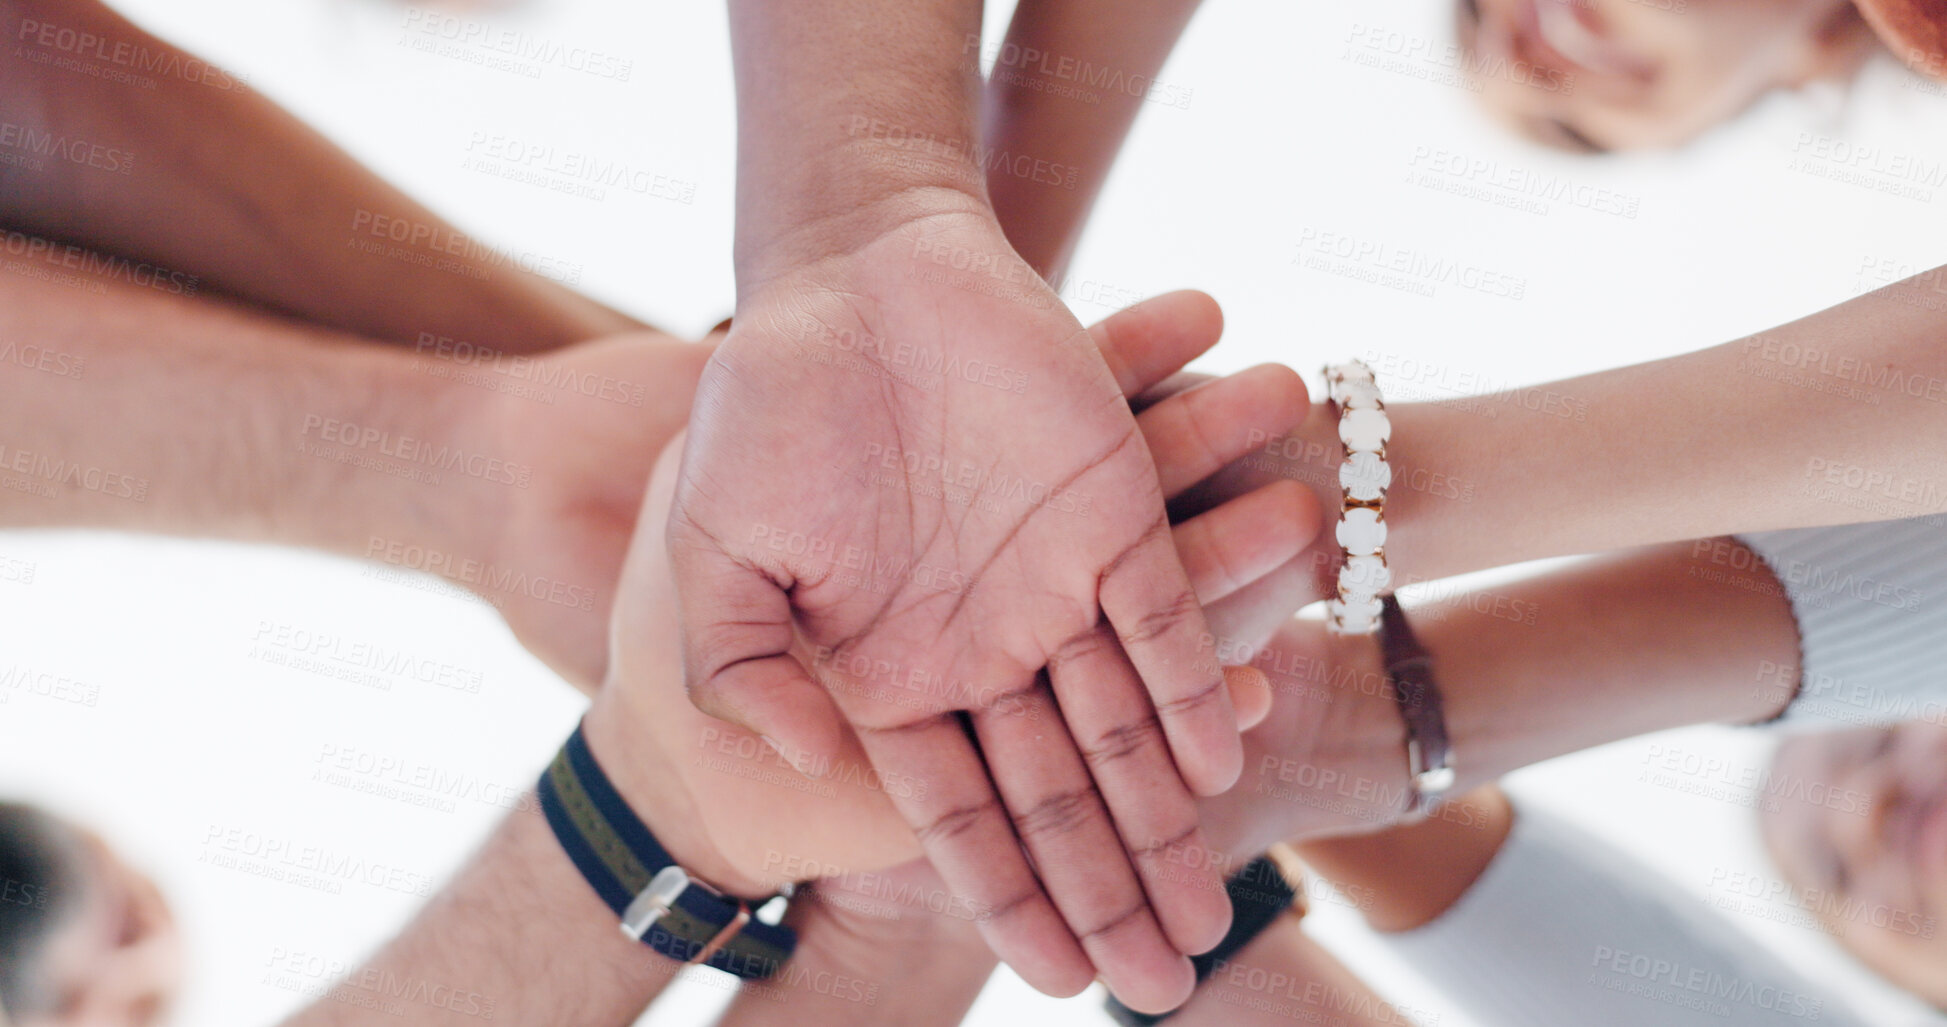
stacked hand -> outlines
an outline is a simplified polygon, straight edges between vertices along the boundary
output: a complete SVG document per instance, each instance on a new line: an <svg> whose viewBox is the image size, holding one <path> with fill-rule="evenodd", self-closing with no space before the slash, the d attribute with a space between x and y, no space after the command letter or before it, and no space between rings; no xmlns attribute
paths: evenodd
<svg viewBox="0 0 1947 1027"><path fill-rule="evenodd" d="M651 540L665 513L698 474L666 457L653 481L617 603L609 675L587 727L596 752L628 753L621 786L632 802L662 802L673 831L696 825L697 872L754 892L777 880L893 863L916 856L912 827L889 814L968 807L968 792L987 788L985 775L958 724L937 715L915 732L886 731L935 691L866 679L873 693L838 691L866 719L857 735L835 720L815 766L787 747L786 756L774 756L761 736L689 709L669 658L681 645L665 554ZM1194 806L1176 778L1146 705L1106 709L1134 724L1111 766L1149 795L1138 810L1136 867L1103 865L1102 853L1123 851L1100 808L1081 801L1045 833L1023 824L1043 876L1084 893L1074 917L1127 914L1116 947L1090 940L1094 964L1047 941L1051 929L1065 942L1068 928L1049 910L1022 931L1023 901L1041 901L1032 872L1020 861L1009 824L1002 818L988 843L1002 851L986 867L935 860L947 887L980 915L981 927L1033 982L1073 992L1099 973L1125 997L1148 1006L1166 1006L1186 996L1191 978L1180 952L1208 947L1209 939L1177 947L1148 916L1148 903L1168 899L1225 912L1219 878L1203 861L1172 860L1173 854L1201 849ZM1214 342L1219 325L1212 305L1193 294L1178 294L1143 305L1076 337L1107 370L1118 409L1148 440L1129 443L1169 495L1180 491L1242 453L1253 433L1283 431L1304 406L1302 383L1286 369L1260 368L1173 396L1130 419L1126 398L1153 385ZM1303 490L1286 482L1233 502L1160 534L1173 566L1180 550L1194 602L1214 602L1292 558L1315 533L1319 514ZM868 599L867 628L882 622L895 632L939 606L990 602L979 594L934 600L907 575L889 581L891 596L855 593L828 581L842 570L847 548L889 550L886 534L854 533L839 509L798 502L797 509L818 515L797 530L807 537L847 539L828 546L825 566L790 565L805 590L828 599L836 617ZM997 767L997 775L1032 769L1066 792L1087 794L1089 775L1060 718L1049 682L1029 668L1029 680L1006 703L974 704L975 733L1023 749L1037 740L1046 748ZM1000 546L980 582L1011 581L1025 595L1039 595L1025 580L1032 563L1053 561L1060 546L1103 544L1092 518L1042 509ZM761 544L778 527L762 524L713 536L753 539L744 565L713 553L729 588L769 585L756 568L777 568L793 555ZM771 661L817 663L817 622L795 625L785 609ZM932 734L948 757L914 747L917 760L867 762L879 735ZM925 538L974 517L935 497ZM813 459L789 455L759 466L757 485ZM823 690L789 676L810 716L822 712ZM866 381L873 396L862 417L885 416L881 382L845 371ZM1017 549L1045 523L1054 538L1033 554ZM1105 634L1094 667L1122 659L1113 636ZM1189 639L1193 658L1216 666L1209 638ZM973 634L973 622L949 618L928 630ZM1046 616L1081 615L1061 603L1036 602ZM982 614L1007 624L1008 604L996 601ZM959 559L956 549L926 548L927 560ZM1145 757L1162 763L1148 778L1132 778ZM748 435L726 430L729 445L758 446ZM1048 471L1088 488L1095 472L1073 475ZM955 529L972 541L983 528L978 522ZM1076 705L1100 704L1100 696L1076 695ZM681 797L669 798L669 781L682 781ZM1146 528L1130 525L1139 552ZM999 927L1027 934L1027 948ZM793 764L819 773L812 779L793 772ZM788 448L795 441L772 437L766 444ZM709 412L729 427L745 422ZM836 436L823 442L842 451L846 443ZM714 401L707 380L700 402ZM743 621L762 620L747 608ZM656 743L638 744L645 731Z"/></svg>

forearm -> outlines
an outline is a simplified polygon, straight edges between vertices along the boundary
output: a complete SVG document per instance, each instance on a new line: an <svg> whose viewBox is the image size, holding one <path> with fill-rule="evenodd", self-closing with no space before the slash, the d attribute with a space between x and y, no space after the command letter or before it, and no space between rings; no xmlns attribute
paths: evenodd
<svg viewBox="0 0 1947 1027"><path fill-rule="evenodd" d="M985 187L976 158L980 5L962 0L891 2L884 0L734 0L730 5L739 123L736 259L740 297L792 267L851 250L911 218L941 207L986 212Z"/></svg>
<svg viewBox="0 0 1947 1027"><path fill-rule="evenodd" d="M1345 892L1370 898L1360 907L1370 927L1390 933L1415 928L1435 920L1458 900L1495 859L1509 835L1515 814L1506 796L1490 784L1458 797L1456 802L1465 807L1466 817L1435 817L1379 832L1318 839L1297 848L1306 863Z"/></svg>
<svg viewBox="0 0 1947 1027"><path fill-rule="evenodd" d="M1537 559L1743 532L1922 516L1947 510L1947 479L1934 455L1947 448L1947 350L1937 343L1947 321L1927 298L1940 288L1931 272L1754 336L1684 355L1510 391L1431 402L1388 403L1393 429L1387 452L1394 474L1386 505L1386 553L1396 586ZM1227 495L1282 475L1306 482L1335 510L1341 449L1331 411L1320 406L1293 436L1267 440L1264 449L1227 470L1216 490ZM1329 592L1338 557L1328 532L1303 568L1308 599ZM1365 353L1385 385L1394 366L1424 391L1430 379L1377 351ZM1437 387L1468 392L1469 381L1438 367Z"/></svg>
<svg viewBox="0 0 1947 1027"><path fill-rule="evenodd" d="M1481 485L1467 503L1408 488L1401 511L1402 523L1446 521L1428 533L1403 532L1404 565L1428 577L1526 559L1741 532L1909 517L1947 510L1947 480L1935 455L1947 447L1947 351L1938 344L1947 319L1922 303L1932 277L1894 285L1764 333L1695 353L1571 379L1514 396L1489 420L1464 401L1434 404L1426 422L1405 424L1396 436L1408 447L1433 445L1417 463ZM1515 523L1521 531L1487 530Z"/></svg>
<svg viewBox="0 0 1947 1027"><path fill-rule="evenodd" d="M358 1001L362 992L406 996L413 1024L478 1024L482 1019L515 1024L570 1023L579 1025L630 1024L682 967L626 938L617 928L615 914L601 902L563 852L531 802L504 820L478 856L390 943L317 1002L284 1022L287 1027L334 1027L398 1021L393 1011L381 1012Z"/></svg>
<svg viewBox="0 0 1947 1027"><path fill-rule="evenodd" d="M515 485L466 473L467 464L484 471L498 446L480 427L484 394L425 372L425 364L408 353L242 309L221 300L170 295L103 276L46 281L0 275L0 524L12 527L93 527L295 544L365 556L376 540L463 556L475 555L493 519L485 514ZM423 458L444 446L464 456L458 468L429 466Z"/></svg>
<svg viewBox="0 0 1947 1027"><path fill-rule="evenodd" d="M1016 251L1048 281L1059 283L1091 209L1133 123L1156 84L1156 76L1198 6L1198 0L1145 0L1125 4L1108 0L1032 0L1018 5L1004 40L986 48L994 62L985 92L983 124L988 188L994 208Z"/></svg>
<svg viewBox="0 0 1947 1027"><path fill-rule="evenodd" d="M1406 606L1407 618L1432 658L1453 750L1457 794L1536 762L1640 734L1697 723L1750 723L1772 717L1790 699L1775 671L1797 661L1797 628L1783 589L1764 572L1749 579L1724 575L1716 542L1668 545L1601 558L1478 591L1456 592ZM1270 719L1246 735L1247 780L1213 807L1222 845L1232 852L1255 852L1276 841L1381 828L1396 821L1406 806L1405 728L1385 682L1379 649L1369 636L1326 636L1321 623L1291 622L1251 657L1279 693ZM1471 818L1475 812L1457 803L1451 814Z"/></svg>
<svg viewBox="0 0 1947 1027"><path fill-rule="evenodd" d="M495 253L381 180L327 140L228 74L142 31L99 3L62 0L8 0L0 5L0 27L10 51L0 103L0 131L15 141L0 153L40 152L48 142L59 146L46 157L0 165L0 224L23 233L93 246L197 277L201 288L222 291L304 319L377 339L404 344L443 337L501 351L529 353L637 326L634 322L529 269L564 277L567 266ZM85 35L95 53L140 53L181 74L155 74L153 88L50 68L34 58L60 54L60 41Z"/></svg>

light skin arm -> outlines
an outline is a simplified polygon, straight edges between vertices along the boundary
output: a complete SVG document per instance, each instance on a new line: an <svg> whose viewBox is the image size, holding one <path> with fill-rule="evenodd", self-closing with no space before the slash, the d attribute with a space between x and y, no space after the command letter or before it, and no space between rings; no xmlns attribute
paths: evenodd
<svg viewBox="0 0 1947 1027"><path fill-rule="evenodd" d="M1540 760L1655 731L1698 723L1752 723L1774 716L1790 698L1798 652L1797 626L1783 589L1764 572L1724 575L1726 566L1750 567L1729 540L1703 540L1621 553L1406 610L1415 633L1431 654L1444 703L1460 793ZM1270 675L1277 698L1270 718L1245 738L1250 762L1240 788L1204 804L1214 840L1230 852L1255 852L1281 840L1380 830L1397 820L1405 805L1406 764L1403 722L1384 682L1380 653L1372 637L1329 637L1318 620L1291 621L1262 650L1219 652L1227 661L1247 658ZM1471 828L1488 815L1468 804L1456 802L1438 813Z"/></svg>
<svg viewBox="0 0 1947 1027"><path fill-rule="evenodd" d="M1515 811L1498 787L1487 784L1453 800L1467 811L1464 817L1435 817L1373 833L1320 839L1297 847L1308 866L1349 892L1371 897L1369 906L1361 905L1367 924L1384 933L1410 930L1434 921L1459 900L1494 860L1512 829Z"/></svg>
<svg viewBox="0 0 1947 1027"><path fill-rule="evenodd" d="M1506 392L1431 402L1388 402L1393 429L1386 451L1395 477L1387 496L1385 548L1395 587L1519 562L1734 533L1914 517L1947 512L1947 479L1934 456L1947 446L1947 351L1936 342L1947 325L1935 302L1941 273L1936 270L1756 335L1692 353ZM1321 404L1292 436L1273 439L1216 478L1185 509L1281 478L1302 481L1335 510L1341 452L1332 409ZM1219 625L1220 634L1245 642L1261 641L1293 609L1331 593L1339 557L1328 531L1310 553L1260 585L1254 614ZM1458 392L1471 392L1470 382L1446 367L1440 378ZM1389 357L1368 353L1385 387Z"/></svg>
<svg viewBox="0 0 1947 1027"><path fill-rule="evenodd" d="M563 852L529 797L522 810L507 817L468 866L419 913L400 935L338 983L329 994L284 1022L285 1027L339 1027L397 1021L394 1012L366 1008L354 1000L366 992L397 994L402 982L410 983L404 994L417 998L406 1016L415 1024L446 1025L479 1024L486 1015L495 1023L631 1024L683 967L626 938L617 928L616 914L600 901ZM703 873L710 865L706 846L686 843L683 813L646 798L635 809L677 859Z"/></svg>
<svg viewBox="0 0 1947 1027"><path fill-rule="evenodd" d="M573 682L590 689L605 670L609 603L654 456L682 425L707 348L644 332L563 350L540 363L463 365L289 321L214 298L177 296L103 275L63 282L0 274L0 525L11 527L98 527L307 546L446 576L496 606L527 646Z"/></svg>
<svg viewBox="0 0 1947 1027"><path fill-rule="evenodd" d="M5 0L0 3L0 37L6 41L0 120L18 141L11 153L40 152L53 140L79 160L53 155L0 166L0 226L49 239L88 245L195 277L198 290L220 291L328 327L402 345L442 336L509 353L532 352L634 328L640 324L506 258L459 231L352 160L347 154L227 73L148 34L95 0ZM152 74L153 88L55 68L32 57L61 56L60 39L92 38L89 53L138 53L146 66L182 72ZM531 261L527 264L563 276L564 270Z"/></svg>

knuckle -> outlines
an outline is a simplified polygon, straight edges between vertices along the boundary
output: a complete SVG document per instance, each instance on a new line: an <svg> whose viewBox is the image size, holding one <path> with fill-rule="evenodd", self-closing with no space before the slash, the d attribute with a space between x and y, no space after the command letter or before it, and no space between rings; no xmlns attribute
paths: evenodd
<svg viewBox="0 0 1947 1027"><path fill-rule="evenodd" d="M1195 619L1201 614L1201 607L1193 591L1184 588L1166 602L1141 616L1124 636L1124 644L1132 647L1160 639L1193 626Z"/></svg>
<svg viewBox="0 0 1947 1027"><path fill-rule="evenodd" d="M1099 941L1104 940L1116 933L1134 927L1141 927L1148 919L1149 906L1146 901L1138 899L1135 903L1110 917L1094 928L1080 932L1079 937L1084 941Z"/></svg>
<svg viewBox="0 0 1947 1027"><path fill-rule="evenodd" d="M1058 672L1062 667L1104 656L1115 643L1114 635L1098 626L1093 626L1064 641L1048 659L1048 668L1051 673Z"/></svg>
<svg viewBox="0 0 1947 1027"><path fill-rule="evenodd" d="M1146 716L1141 720L1117 726L1104 732L1091 744L1085 746L1082 751L1085 760L1091 768L1100 768L1146 751L1160 751L1163 746L1164 738L1159 720L1153 716Z"/></svg>
<svg viewBox="0 0 1947 1027"><path fill-rule="evenodd" d="M1157 704L1158 713L1163 716L1175 716L1191 712L1201 707L1215 702L1224 696L1223 683L1220 679L1194 693L1179 699Z"/></svg>
<svg viewBox="0 0 1947 1027"><path fill-rule="evenodd" d="M972 830L983 817L998 813L998 801L991 798L982 802L949 810L918 829L915 834L924 845L951 841Z"/></svg>
<svg viewBox="0 0 1947 1027"><path fill-rule="evenodd" d="M1084 787L1049 796L1025 812L1014 817L1015 826L1023 839L1057 837L1072 834L1100 817L1101 811L1092 788Z"/></svg>

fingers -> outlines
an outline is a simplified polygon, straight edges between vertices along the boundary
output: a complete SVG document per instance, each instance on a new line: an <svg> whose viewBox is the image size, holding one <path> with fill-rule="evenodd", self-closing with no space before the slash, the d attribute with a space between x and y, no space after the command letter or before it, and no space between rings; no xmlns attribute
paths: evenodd
<svg viewBox="0 0 1947 1027"><path fill-rule="evenodd" d="M1313 495L1296 481L1278 481L1172 527L1175 548L1199 601L1207 607L1251 585L1298 557L1316 537L1324 520Z"/></svg>
<svg viewBox="0 0 1947 1027"><path fill-rule="evenodd" d="M987 774L989 768L968 738L959 715L945 714L898 728L859 728L860 741L874 766L907 768L925 786L886 793L916 834L928 858L953 896L971 902L982 934L995 953L1033 987L1050 995L1067 996L1081 992L1095 976L1095 969L1046 893L1023 853L1012 822Z"/></svg>
<svg viewBox="0 0 1947 1027"><path fill-rule="evenodd" d="M1242 752L1235 716L1209 644L1210 633L1201 607L1179 560L1166 522L1160 514L1154 524L1111 563L1098 591L1102 609L1155 706L1171 753L1186 785L1201 795L1215 795L1229 788L1242 772ZM1103 692L1092 689L1088 703L1100 698Z"/></svg>
<svg viewBox="0 0 1947 1027"><path fill-rule="evenodd" d="M1070 733L1111 816L1162 927L1178 951L1194 953L1207 950L1221 940L1230 918L1220 875L1209 860L1182 860L1182 853L1201 851L1195 798L1184 783L1155 710L1143 690L1143 683L1112 630L1099 624L1063 645L1049 661L1048 676Z"/></svg>
<svg viewBox="0 0 1947 1027"><path fill-rule="evenodd" d="M1045 681L1037 676L1037 686L1019 694L1014 702L983 707L969 715L999 794L1010 812L1012 823L1053 903L1104 982L1131 1007L1153 1010L1169 1009L1187 998L1195 980L1188 962L1157 920L1162 906L1152 909L1151 894L1160 894L1176 906L1199 905L1191 950L1200 951L1220 941L1229 918L1228 902L1214 874L1203 892L1171 890L1166 879L1138 881L1137 871L1122 855L1127 839L1150 837L1143 832L1161 819L1124 807L1124 819L1113 823ZM1150 748L1148 784L1164 794L1151 796L1169 810L1170 832L1147 851L1130 853L1138 861L1160 866L1162 845L1196 835L1195 808L1159 744ZM1138 707L1145 703L1134 675L1114 691ZM1127 774L1111 778L1128 785Z"/></svg>
<svg viewBox="0 0 1947 1027"><path fill-rule="evenodd" d="M1234 782L1242 767L1235 721L1212 651L1196 588L1177 553L1173 536L1158 523L1114 562L1103 578L1099 599L1125 653L1146 687L1183 780L1201 794L1217 794ZM1151 449L1165 497L1173 496L1249 450L1254 443L1294 426L1308 410L1302 380L1287 368L1269 365L1170 396L1144 411L1137 420ZM1292 538L1311 539L1319 522L1316 510L1306 510L1307 498L1282 485L1236 510L1187 531L1202 584L1227 594L1278 566L1277 554L1293 555ZM1056 680L1070 718L1086 712L1105 691L1093 688L1074 696ZM1271 534L1227 537L1210 529L1223 524L1271 526ZM1121 801L1105 786L1104 795L1115 809ZM1285 511L1294 519L1286 525L1273 523Z"/></svg>
<svg viewBox="0 0 1947 1027"><path fill-rule="evenodd" d="M1156 465L1164 497L1173 497L1264 442L1297 426L1308 411L1306 390L1302 379L1287 366L1267 364L1197 385L1164 399L1143 411L1137 418Z"/></svg>
<svg viewBox="0 0 1947 1027"><path fill-rule="evenodd" d="M1142 302L1118 312L1090 327L1089 333L1115 377L1125 397L1134 397L1160 382L1215 345L1222 333L1222 314L1214 299L1203 293L1189 290L1165 294Z"/></svg>
<svg viewBox="0 0 1947 1027"><path fill-rule="evenodd" d="M682 624L685 671L692 701L702 712L743 727L764 737L794 766L810 774L831 765L845 749L849 731L829 694L812 680L790 650L794 634L788 595L768 573L728 556L707 537L672 518L668 538Z"/></svg>

